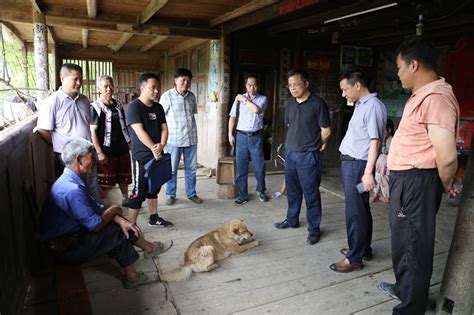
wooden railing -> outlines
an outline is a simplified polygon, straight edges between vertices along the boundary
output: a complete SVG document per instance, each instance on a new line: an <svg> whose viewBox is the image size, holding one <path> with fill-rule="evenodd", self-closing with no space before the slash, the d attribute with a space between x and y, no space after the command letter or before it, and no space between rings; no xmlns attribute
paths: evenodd
<svg viewBox="0 0 474 315"><path fill-rule="evenodd" d="M0 240L1 244L0 265L0 314L19 314L28 284L31 275L42 267L40 243L35 239L35 232L45 194L54 177L52 149L31 131L36 124L36 117L33 116L0 133Z"/></svg>

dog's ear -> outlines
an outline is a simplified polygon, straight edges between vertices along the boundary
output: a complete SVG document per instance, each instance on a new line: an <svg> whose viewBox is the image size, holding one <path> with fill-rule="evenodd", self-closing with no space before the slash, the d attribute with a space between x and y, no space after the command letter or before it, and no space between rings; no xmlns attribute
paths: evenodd
<svg viewBox="0 0 474 315"><path fill-rule="evenodd" d="M241 223L238 221L233 221L231 225L231 231L236 235L240 235L240 229Z"/></svg>

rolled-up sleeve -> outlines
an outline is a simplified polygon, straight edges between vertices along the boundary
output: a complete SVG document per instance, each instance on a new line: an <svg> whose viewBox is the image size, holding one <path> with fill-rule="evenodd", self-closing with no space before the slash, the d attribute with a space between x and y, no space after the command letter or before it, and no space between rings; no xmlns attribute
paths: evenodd
<svg viewBox="0 0 474 315"><path fill-rule="evenodd" d="M72 216L82 225L91 231L99 224L102 222L102 218L96 213L100 213L100 205L91 198L87 193L83 187L79 189L74 189L67 194L66 198L69 208L72 212Z"/></svg>

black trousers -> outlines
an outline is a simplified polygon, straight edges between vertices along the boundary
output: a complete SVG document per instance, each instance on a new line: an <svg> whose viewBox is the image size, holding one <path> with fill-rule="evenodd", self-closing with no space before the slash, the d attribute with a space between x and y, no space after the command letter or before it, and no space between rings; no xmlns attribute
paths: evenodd
<svg viewBox="0 0 474 315"><path fill-rule="evenodd" d="M85 230L80 231L76 235L77 246L69 250L57 255L58 260L63 263L68 264L77 265L89 262L101 256L106 255L116 260L122 268L129 266L139 258L139 256L130 240L126 238L119 225L113 222L111 222L98 232L93 232Z"/></svg>
<svg viewBox="0 0 474 315"><path fill-rule="evenodd" d="M436 169L413 169L404 171L391 171L389 176L390 188L390 223L392 238L392 259L396 282L396 291L402 302L393 308L393 314L408 314L413 315L425 313L428 298L430 279L432 274L435 236L436 216L442 198L443 188Z"/></svg>

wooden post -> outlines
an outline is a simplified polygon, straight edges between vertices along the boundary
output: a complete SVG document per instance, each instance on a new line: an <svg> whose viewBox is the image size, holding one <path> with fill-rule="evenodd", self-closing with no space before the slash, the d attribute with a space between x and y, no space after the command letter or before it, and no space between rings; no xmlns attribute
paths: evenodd
<svg viewBox="0 0 474 315"><path fill-rule="evenodd" d="M34 35L34 53L36 76L36 87L41 90L37 90L37 98L39 102L40 102L46 98L49 87L48 57L47 40L47 27L44 22L35 22L33 27Z"/></svg>
<svg viewBox="0 0 474 315"><path fill-rule="evenodd" d="M28 78L29 76L28 57L28 53L27 46L28 45L24 44L21 49L22 58L21 61L23 67L24 75L24 87L29 88L29 82Z"/></svg>
<svg viewBox="0 0 474 315"><path fill-rule="evenodd" d="M219 65L220 74L219 95L216 119L216 132L217 136L216 140L217 148L216 152L218 157L223 157L227 155L226 151L228 140L227 133L228 135L228 123L230 88L230 36L224 37L223 35L220 40Z"/></svg>
<svg viewBox="0 0 474 315"><path fill-rule="evenodd" d="M467 166L462 194L452 241L436 307L437 314L472 314L473 310L474 296L474 270L473 266L474 256L474 242L473 238L474 224L474 160L472 148L468 158ZM474 141L474 135L471 141Z"/></svg>

